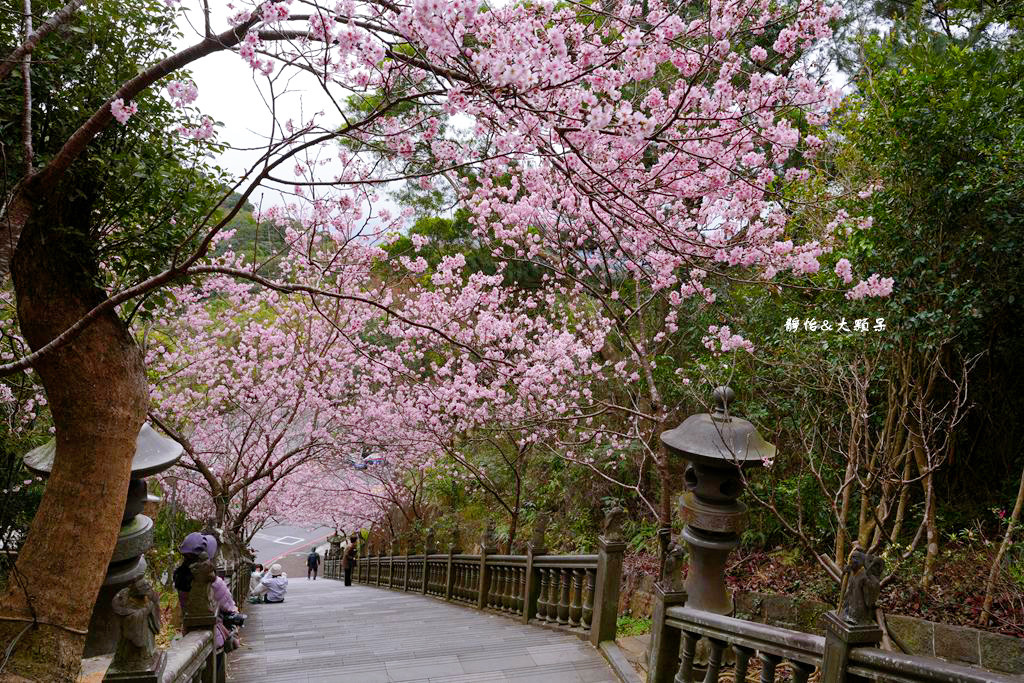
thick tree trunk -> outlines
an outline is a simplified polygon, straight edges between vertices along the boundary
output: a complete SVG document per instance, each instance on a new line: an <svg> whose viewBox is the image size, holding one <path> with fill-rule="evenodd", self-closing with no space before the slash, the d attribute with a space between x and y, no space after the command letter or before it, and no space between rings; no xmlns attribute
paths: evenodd
<svg viewBox="0 0 1024 683"><path fill-rule="evenodd" d="M8 644L20 634L3 675L19 674L32 680L75 681L91 612L115 544L124 507L137 434L144 420L149 397L141 353L123 324L114 314L106 314L89 326L77 339L41 360L35 367L45 388L56 430L56 456L53 470L5 594L0 599L0 643ZM31 348L38 349L77 320L105 296L97 287L98 275L89 229L91 206L87 199L53 193L37 204L22 233L12 266L21 330Z"/></svg>

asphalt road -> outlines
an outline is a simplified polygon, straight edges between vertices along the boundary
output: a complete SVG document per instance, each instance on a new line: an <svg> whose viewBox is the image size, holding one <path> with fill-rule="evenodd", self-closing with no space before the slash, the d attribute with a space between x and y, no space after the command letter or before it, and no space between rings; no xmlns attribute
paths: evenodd
<svg viewBox="0 0 1024 683"><path fill-rule="evenodd" d="M326 527L308 528L285 525L280 525L265 528L256 534L249 545L255 550L256 561L267 567L276 562L281 564L285 572L291 577L305 576L305 558L312 547L316 547L322 558L327 545L326 538L333 534L333 528Z"/></svg>

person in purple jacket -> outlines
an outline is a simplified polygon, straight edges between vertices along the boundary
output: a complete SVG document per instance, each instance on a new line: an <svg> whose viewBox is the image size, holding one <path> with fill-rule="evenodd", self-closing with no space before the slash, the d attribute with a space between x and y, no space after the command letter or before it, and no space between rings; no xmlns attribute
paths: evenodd
<svg viewBox="0 0 1024 683"><path fill-rule="evenodd" d="M174 585L178 592L179 602L183 614L186 599L192 587L193 575L190 566L200 559L200 553L205 552L208 559L214 560L218 549L217 539L211 535L194 532L187 535L179 547L184 560L173 572ZM225 647L229 651L238 646L237 638L231 638L223 622L222 616L237 612L237 608L232 598L230 589L221 577L216 577L211 586L214 599L218 609L217 620L214 631L215 643L218 648Z"/></svg>

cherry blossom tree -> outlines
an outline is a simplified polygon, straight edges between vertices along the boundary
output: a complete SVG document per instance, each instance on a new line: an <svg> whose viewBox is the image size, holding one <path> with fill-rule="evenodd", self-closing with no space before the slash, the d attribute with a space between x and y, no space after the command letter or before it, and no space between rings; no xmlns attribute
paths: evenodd
<svg viewBox="0 0 1024 683"><path fill-rule="evenodd" d="M13 671L53 680L73 679L91 607L117 535L121 498L94 492L126 489L135 439L149 405L144 358L124 321L143 298L190 278L225 275L282 293L305 293L316 306L359 304L401 324L403 340L435 335L462 355L451 370L471 372L474 342L496 328L419 319L447 296L457 302L477 295L473 279L439 284L411 302L398 302L394 289L364 276L374 240L404 223L376 207L376 189L398 180L455 183L482 233L500 241L513 258L536 260L553 272L555 294L572 298L582 319L630 320L651 295L714 299L704 279L719 270L813 273L830 244L824 238L797 245L787 237L787 205L777 185L801 172L783 167L800 146L813 148L820 140L791 123L799 111L811 128L821 126L836 96L800 73L790 59L825 36L839 8L808 0L794 6L755 0L687 4L681 13L656 0L561 6L548 2L487 8L474 0L333 3L281 1L237 5L230 17L217 16L202 5L203 33L192 46L170 54L158 49L97 107L84 108L73 129L46 158L34 158L30 52L48 37L27 23L9 60L24 59L23 175L9 185L0 266L10 264L22 332L32 352L0 367L7 374L32 366L43 380L56 428L57 456L40 511L17 562L28 583L3 595L0 631L9 642L26 628L7 666ZM169 134L204 151L216 136L214 122L187 107L192 93L179 71L224 51L235 51L272 90L297 73L337 104L331 112L297 121L279 119L271 100L267 141L236 186L242 199L226 211L214 206L124 216L118 229L145 221L181 236L154 253L147 269L118 268L131 255L116 252L117 236L91 224L90 196L76 193L70 179L94 162L88 153L117 131L143 126L162 103L183 107L179 116L165 114ZM257 264L240 265L211 258L211 246L258 186L295 194L300 209L283 213L289 254L279 278ZM628 309L615 312L616 290L606 285L620 273L643 281ZM649 349L629 338L630 378L652 373ZM44 22L44 26L82 21L86 16L74 1ZM644 411L661 421L666 411L656 391ZM445 122L458 115L471 121L469 134L460 135ZM772 35L771 45L746 48L745 37ZM545 374L526 365L502 380ZM477 184L459 184L457 173L471 168ZM882 293L887 285L877 280L858 293ZM563 355L569 346L555 339L548 352ZM170 1L168 11L192 11L188 3ZM376 373L376 358L364 358L361 367ZM485 420L487 401L475 406Z"/></svg>

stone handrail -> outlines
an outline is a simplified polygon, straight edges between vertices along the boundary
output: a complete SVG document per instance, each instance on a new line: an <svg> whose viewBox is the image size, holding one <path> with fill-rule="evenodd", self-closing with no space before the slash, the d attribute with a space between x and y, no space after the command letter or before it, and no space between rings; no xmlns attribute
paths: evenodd
<svg viewBox="0 0 1024 683"><path fill-rule="evenodd" d="M217 680L216 656L212 629L190 632L172 643L167 653L167 662L161 683L206 683Z"/></svg>
<svg viewBox="0 0 1024 683"><path fill-rule="evenodd" d="M745 682L751 658L759 659L762 683L774 683L779 664L788 663L794 683L805 683L816 669L820 671L820 682L831 683L852 680L881 680L929 683L1010 683L1020 678L949 662L939 658L888 652L871 645L858 645L858 630L865 631L873 627L851 625L833 613L826 614L826 633L824 637L685 607L686 593L667 593L656 587L656 599L652 630L648 680L652 683L691 683L696 680L718 681L726 648L731 649L735 660L733 680ZM695 660L698 642L707 640L707 662L702 671L697 671Z"/></svg>
<svg viewBox="0 0 1024 683"><path fill-rule="evenodd" d="M863 647L851 650L846 671L850 674L874 679L891 680L910 680L931 683L1008 683L1012 681L1021 682L1020 676L1000 674L970 666L952 663L938 658L889 652L873 647Z"/></svg>
<svg viewBox="0 0 1024 683"><path fill-rule="evenodd" d="M526 555L499 555L486 547L481 554L464 554L452 548L446 553L432 552L420 554L360 554L352 574L356 582L399 590L415 592L515 617L525 623L538 623L575 632L597 644L607 640L614 640L624 544L618 540L610 541L602 537L599 541L600 553L588 555L548 555L539 543L530 543ZM324 565L324 578L343 579L341 553L329 552Z"/></svg>

